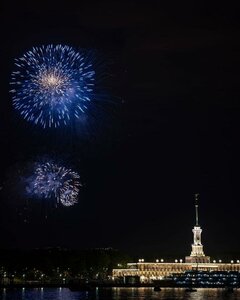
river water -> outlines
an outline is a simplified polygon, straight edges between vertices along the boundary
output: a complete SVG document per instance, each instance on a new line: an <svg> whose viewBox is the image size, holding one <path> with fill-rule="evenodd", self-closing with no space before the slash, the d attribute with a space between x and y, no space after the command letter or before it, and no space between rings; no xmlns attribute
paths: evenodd
<svg viewBox="0 0 240 300"><path fill-rule="evenodd" d="M169 288L163 288L160 292L156 292L151 288L114 288L96 289L96 291L86 292L73 292L66 288L24 288L22 289L0 289L0 299L3 300L89 300L130 300L134 299L145 300L153 300L190 299L196 300L203 299L240 299L240 290L234 290L232 293L222 289L199 289L195 292L190 293L185 291L185 289Z"/></svg>

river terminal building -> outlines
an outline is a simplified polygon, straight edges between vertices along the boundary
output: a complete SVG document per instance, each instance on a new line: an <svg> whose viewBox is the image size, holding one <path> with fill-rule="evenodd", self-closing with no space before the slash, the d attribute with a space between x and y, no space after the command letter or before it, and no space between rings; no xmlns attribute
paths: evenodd
<svg viewBox="0 0 240 300"><path fill-rule="evenodd" d="M181 260L176 260L170 263L166 262L162 259L158 259L154 262L145 262L144 259L139 259L139 261L135 263L128 263L127 268L123 269L121 268L113 269L112 276L114 280L120 280L124 282L132 278L138 279L142 283L149 283L154 280L161 280L166 278L174 274L179 274L194 270L203 271L240 271L240 261L231 261L227 263L223 263L220 259L217 263L215 260L211 261L210 256L206 256L203 250L203 246L201 242L201 238L202 230L199 224L198 215L198 193L195 196L195 206L196 222L194 227L192 231L193 233L193 240L192 249L190 255L185 257L185 261Z"/></svg>

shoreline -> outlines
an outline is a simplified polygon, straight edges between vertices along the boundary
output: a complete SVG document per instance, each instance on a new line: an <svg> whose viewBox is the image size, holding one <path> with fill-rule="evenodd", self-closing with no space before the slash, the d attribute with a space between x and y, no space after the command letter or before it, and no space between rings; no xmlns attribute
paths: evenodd
<svg viewBox="0 0 240 300"><path fill-rule="evenodd" d="M94 291L95 289L102 288L157 288L155 287L164 288L169 288L184 289L189 288L189 286L185 286L165 285L143 284L136 285L130 284L106 284L84 285L56 284L15 284L9 285L11 284L7 285L0 285L0 289L12 289L33 288L68 288L73 291ZM193 288L210 289L226 289L229 287L223 286L193 286ZM233 289L238 289L239 287L237 286Z"/></svg>

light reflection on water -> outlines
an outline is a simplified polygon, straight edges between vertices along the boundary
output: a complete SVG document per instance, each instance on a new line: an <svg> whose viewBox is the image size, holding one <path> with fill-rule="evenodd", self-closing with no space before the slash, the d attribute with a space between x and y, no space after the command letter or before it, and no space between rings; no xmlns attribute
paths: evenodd
<svg viewBox="0 0 240 300"><path fill-rule="evenodd" d="M215 299L221 299L225 300L240 299L240 290L236 290L231 293L223 289L199 289L195 292L191 293L185 292L185 289L181 289L163 288L160 292L156 292L151 288L116 288L96 289L96 291L86 292L72 292L67 288L24 288L20 289L0 289L0 299L3 300L137 300L135 299L144 300L167 300L182 299L186 300Z"/></svg>

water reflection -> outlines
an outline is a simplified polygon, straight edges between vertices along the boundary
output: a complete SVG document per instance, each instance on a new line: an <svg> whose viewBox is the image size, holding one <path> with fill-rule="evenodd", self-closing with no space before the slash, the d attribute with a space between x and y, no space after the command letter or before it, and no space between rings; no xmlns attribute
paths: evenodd
<svg viewBox="0 0 240 300"><path fill-rule="evenodd" d="M198 289L197 292L189 293L182 289L163 288L160 292L156 292L151 288L115 288L97 289L92 292L72 292L67 288L38 288L32 289L28 288L16 289L0 289L0 299L5 300L158 300L172 300L176 299L197 300L208 299L212 300L216 299L231 300L240 298L240 290L235 290L232 294L222 289Z"/></svg>

